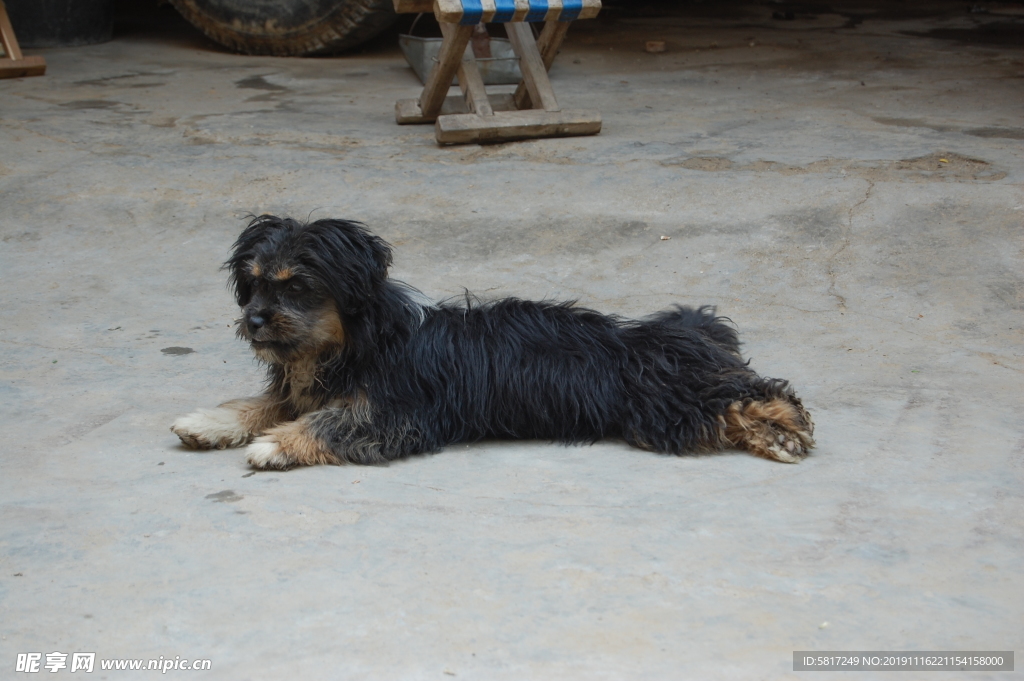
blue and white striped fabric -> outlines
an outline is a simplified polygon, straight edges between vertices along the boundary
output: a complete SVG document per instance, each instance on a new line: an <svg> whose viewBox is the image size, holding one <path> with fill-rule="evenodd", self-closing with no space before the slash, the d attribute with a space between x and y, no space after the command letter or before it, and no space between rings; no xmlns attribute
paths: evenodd
<svg viewBox="0 0 1024 681"><path fill-rule="evenodd" d="M464 25L472 25L482 22L497 22L501 23L515 21L538 22L555 20L560 21L572 21L579 18L584 6L584 0L461 0L462 15L458 23Z"/></svg>
<svg viewBox="0 0 1024 681"><path fill-rule="evenodd" d="M515 14L516 8L514 0L495 0L495 13L491 20L493 22L498 22L502 23L512 21Z"/></svg>

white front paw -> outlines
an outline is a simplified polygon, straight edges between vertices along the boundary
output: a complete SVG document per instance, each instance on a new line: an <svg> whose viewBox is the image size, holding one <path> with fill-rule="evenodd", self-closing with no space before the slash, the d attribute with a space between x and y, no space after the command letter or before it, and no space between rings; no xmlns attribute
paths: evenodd
<svg viewBox="0 0 1024 681"><path fill-rule="evenodd" d="M253 436L238 422L238 410L220 407L212 409L202 409L177 419L170 429L188 446L195 449L203 449L237 447L249 442Z"/></svg>
<svg viewBox="0 0 1024 681"><path fill-rule="evenodd" d="M246 448L247 461L251 466L261 469L281 469L290 467L295 463L282 449L279 443L269 436L259 438Z"/></svg>

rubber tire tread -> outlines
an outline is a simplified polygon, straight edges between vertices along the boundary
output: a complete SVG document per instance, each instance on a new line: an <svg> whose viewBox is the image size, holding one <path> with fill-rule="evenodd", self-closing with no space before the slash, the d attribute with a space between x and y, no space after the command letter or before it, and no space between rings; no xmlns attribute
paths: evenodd
<svg viewBox="0 0 1024 681"><path fill-rule="evenodd" d="M218 6L218 0L169 0L181 15L209 38L233 51L254 55L293 56L311 56L335 53L351 49L369 40L393 24L396 18L391 0L338 0L323 3L326 7L319 15L297 22L295 7L305 4L298 0L279 0L269 3L265 0L259 4L264 7L263 15L232 13L230 2L223 2L220 12L210 12L210 6ZM269 21L274 21L275 31L266 28ZM273 6L273 12L265 11L268 4Z"/></svg>

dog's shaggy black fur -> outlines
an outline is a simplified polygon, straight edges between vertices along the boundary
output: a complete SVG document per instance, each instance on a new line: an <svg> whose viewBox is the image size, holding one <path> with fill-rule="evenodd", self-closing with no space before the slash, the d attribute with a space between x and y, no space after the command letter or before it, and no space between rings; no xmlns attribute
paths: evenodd
<svg viewBox="0 0 1024 681"><path fill-rule="evenodd" d="M321 220L307 224L266 215L253 220L238 239L226 265L242 312L237 333L269 367L269 387L262 396L230 402L177 419L172 429L186 445L201 449L248 445L248 461L259 469L335 463L371 464L439 450L448 444L490 438L534 438L569 443L587 443L614 436L646 450L675 454L739 447L779 461L796 462L813 446L811 419L785 381L759 377L741 358L736 332L709 307L678 307L639 321L620 319L567 303L534 302L511 298L481 304L468 295L463 301L424 305L413 290L388 278L391 248L355 221Z"/></svg>

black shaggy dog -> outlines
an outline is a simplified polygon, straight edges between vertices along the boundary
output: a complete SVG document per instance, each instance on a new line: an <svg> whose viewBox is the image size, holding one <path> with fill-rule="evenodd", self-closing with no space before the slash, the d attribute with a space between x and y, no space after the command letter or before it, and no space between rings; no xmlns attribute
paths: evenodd
<svg viewBox="0 0 1024 681"><path fill-rule="evenodd" d="M759 377L740 356L737 334L710 308L676 307L640 321L624 320L565 303L516 300L423 304L414 290L388 278L391 247L356 222L324 219L307 224L266 215L253 219L238 239L226 264L242 313L237 333L269 368L269 386L263 395L231 401L178 419L171 428L187 446L202 449L247 446L247 459L257 469L344 463L375 464L411 455L438 451L448 444L490 438L534 438L569 443L589 443L616 436L641 449L674 454L738 447L783 462L798 462L813 445L811 419L786 381Z"/></svg>

